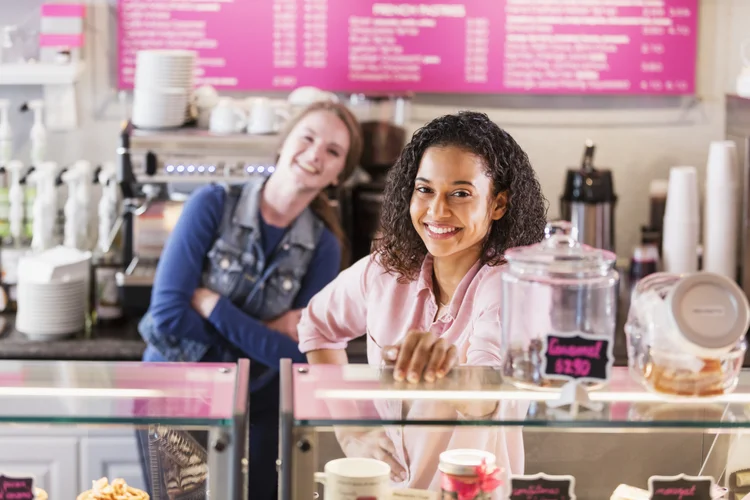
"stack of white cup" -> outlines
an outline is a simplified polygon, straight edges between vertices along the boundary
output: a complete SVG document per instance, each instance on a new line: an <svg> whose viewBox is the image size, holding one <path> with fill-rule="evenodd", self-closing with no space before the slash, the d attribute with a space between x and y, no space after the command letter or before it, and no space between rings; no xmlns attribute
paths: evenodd
<svg viewBox="0 0 750 500"><path fill-rule="evenodd" d="M664 219L662 251L664 270L671 273L688 273L697 271L698 265L698 251L700 224L698 187L697 182L697 172L695 168L688 165L670 168L668 191Z"/></svg>
<svg viewBox="0 0 750 500"><path fill-rule="evenodd" d="M158 49L160 50L139 50L136 57L135 82L133 96L132 122L136 127L146 129L158 129L180 127L185 123L188 112L189 96L193 90L196 55L195 51Z"/></svg>
<svg viewBox="0 0 750 500"><path fill-rule="evenodd" d="M739 219L740 203L736 144L731 141L713 141L710 146L706 175L705 205L703 239L703 270L723 275L731 279L736 279L737 263L737 246L739 234Z"/></svg>

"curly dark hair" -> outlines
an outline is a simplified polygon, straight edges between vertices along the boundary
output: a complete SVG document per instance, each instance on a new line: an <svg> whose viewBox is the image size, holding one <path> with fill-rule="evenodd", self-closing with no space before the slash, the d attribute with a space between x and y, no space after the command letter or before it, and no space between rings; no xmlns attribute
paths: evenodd
<svg viewBox="0 0 750 500"><path fill-rule="evenodd" d="M527 155L512 137L483 113L465 111L437 118L415 132L392 168L388 172L380 221L381 232L373 243L373 249L386 271L398 275L401 281L413 281L418 275L427 252L426 247L413 225L410 215L410 203L415 187L415 180L422 157L428 148L451 146L460 148L482 159L488 176L494 181L494 195L504 191L508 192L507 209L503 217L493 223L484 243L481 256L482 263L494 266L504 263L504 252L509 248L533 244L542 240L546 223L547 201L542 193L541 187Z"/></svg>

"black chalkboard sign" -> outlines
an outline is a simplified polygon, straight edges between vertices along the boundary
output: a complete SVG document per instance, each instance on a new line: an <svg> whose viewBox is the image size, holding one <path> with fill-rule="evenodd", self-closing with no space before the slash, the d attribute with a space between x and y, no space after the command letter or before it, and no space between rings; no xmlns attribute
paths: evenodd
<svg viewBox="0 0 750 500"><path fill-rule="evenodd" d="M33 478L17 478L1 475L0 476L0 500L34 500L33 482Z"/></svg>
<svg viewBox="0 0 750 500"><path fill-rule="evenodd" d="M542 473L538 473L534 475L520 475L511 477L511 484L509 500L575 500L575 477L567 475L549 475Z"/></svg>
<svg viewBox="0 0 750 500"><path fill-rule="evenodd" d="M580 333L575 335L562 335L548 334L543 342L542 357L542 373L545 378L552 379L590 381L595 382L609 380L614 360L612 351L613 343L610 339L599 336Z"/></svg>
<svg viewBox="0 0 750 500"><path fill-rule="evenodd" d="M648 479L650 500L709 500L712 498L711 493L714 482L714 478L709 476L703 476L697 477L682 474L675 476L653 476Z"/></svg>

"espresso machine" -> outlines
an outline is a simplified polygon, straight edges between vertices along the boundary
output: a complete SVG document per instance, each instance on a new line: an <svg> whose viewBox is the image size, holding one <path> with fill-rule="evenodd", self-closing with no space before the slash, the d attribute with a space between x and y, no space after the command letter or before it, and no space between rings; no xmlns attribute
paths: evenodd
<svg viewBox="0 0 750 500"><path fill-rule="evenodd" d="M612 172L606 169L598 169L594 167L595 146L592 140L586 140L581 167L567 170L564 192L560 200L561 218L570 222L579 242L598 248L615 252L615 207L617 199L614 190Z"/></svg>
<svg viewBox="0 0 750 500"><path fill-rule="evenodd" d="M127 121L120 133L117 180L122 193L122 211L118 221L121 237L121 261L123 269L115 275L121 303L125 314L132 317L142 315L148 308L155 269L164 244L179 216L184 202L195 189L209 183L241 184L253 177L269 175L273 172L279 137L244 134L216 135L204 130L185 128L173 130L140 130Z"/></svg>
<svg viewBox="0 0 750 500"><path fill-rule="evenodd" d="M406 143L406 126L410 117L411 94L352 94L349 101L349 107L358 119L362 128L364 144L360 165L367 175L367 180L353 184L342 194L343 200L344 225L352 245L352 262L369 254L372 242L378 230L386 176L389 169L396 161Z"/></svg>

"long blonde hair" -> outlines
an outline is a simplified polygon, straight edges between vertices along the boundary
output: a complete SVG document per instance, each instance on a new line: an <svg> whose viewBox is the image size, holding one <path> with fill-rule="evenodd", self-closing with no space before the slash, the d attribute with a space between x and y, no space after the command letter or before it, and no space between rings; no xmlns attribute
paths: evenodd
<svg viewBox="0 0 750 500"><path fill-rule="evenodd" d="M345 105L329 101L320 101L310 105L299 113L287 123L281 135L281 145L285 142L290 133L301 120L310 113L318 111L328 111L337 116L344 124L348 130L350 138L349 148L346 155L344 167L338 177L339 185L343 184L351 175L361 159L363 144L362 130L357 119ZM325 192L321 191L310 204L310 208L315 214L334 235L340 243L341 251L341 270L348 266L350 257L349 244L338 215Z"/></svg>

